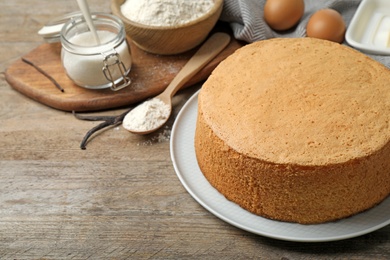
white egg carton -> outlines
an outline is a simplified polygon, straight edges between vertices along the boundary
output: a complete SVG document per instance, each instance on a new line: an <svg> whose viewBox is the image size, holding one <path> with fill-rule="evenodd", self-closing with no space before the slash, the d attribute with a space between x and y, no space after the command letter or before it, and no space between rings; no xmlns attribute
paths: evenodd
<svg viewBox="0 0 390 260"><path fill-rule="evenodd" d="M351 46L361 50L361 51L372 54L386 55L390 55L390 0L363 0L359 6L346 32L346 40Z"/></svg>

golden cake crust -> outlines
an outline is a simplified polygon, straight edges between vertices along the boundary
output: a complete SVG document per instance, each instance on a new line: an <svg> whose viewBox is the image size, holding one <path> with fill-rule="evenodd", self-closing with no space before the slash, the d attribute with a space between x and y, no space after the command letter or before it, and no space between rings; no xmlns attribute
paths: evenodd
<svg viewBox="0 0 390 260"><path fill-rule="evenodd" d="M198 115L195 139L195 149L200 168L210 183L229 199L251 212L274 219L303 223L319 223L343 218L373 207L390 194L390 92L387 84L390 80L390 73L385 67L353 49L331 42L308 38L294 39L273 39L250 44L240 49L220 64L205 83L199 94Z"/></svg>

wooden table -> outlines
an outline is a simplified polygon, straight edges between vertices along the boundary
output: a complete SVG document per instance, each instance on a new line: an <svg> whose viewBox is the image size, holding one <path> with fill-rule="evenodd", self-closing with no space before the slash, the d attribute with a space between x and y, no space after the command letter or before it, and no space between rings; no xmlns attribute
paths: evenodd
<svg viewBox="0 0 390 260"><path fill-rule="evenodd" d="M48 20L61 14L77 10L77 1L61 0L17 0L13 1L0 1L0 180L0 259L209 259L390 259L390 225L375 232L348 240L324 243L301 243L276 240L249 233L228 224L214 216L197 203L183 187L176 175L171 161L168 138L158 139L162 132L146 136L132 135L120 126L110 128L94 136L88 144L86 150L80 150L79 145L86 132L98 123L78 120L71 113L52 109L22 95L9 86L5 79L5 71L10 64L43 42L36 33ZM175 99L177 104L173 117L164 130L169 131L180 108L200 86L193 86L179 93ZM92 11L110 12L109 0L90 0ZM122 109L100 112L95 114L116 115L126 110Z"/></svg>

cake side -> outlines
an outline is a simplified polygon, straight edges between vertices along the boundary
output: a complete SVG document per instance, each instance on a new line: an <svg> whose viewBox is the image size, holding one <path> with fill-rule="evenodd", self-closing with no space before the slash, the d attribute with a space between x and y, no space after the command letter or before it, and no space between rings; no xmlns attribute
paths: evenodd
<svg viewBox="0 0 390 260"><path fill-rule="evenodd" d="M390 193L390 142L370 156L352 160L345 163L325 166L306 166L270 163L259 159L247 157L228 146L215 134L203 118L203 112L199 111L195 136L195 149L199 167L210 184L228 199L236 203L246 210L261 216L276 220L306 224L314 224L337 220L348 217L373 207L385 199Z"/></svg>

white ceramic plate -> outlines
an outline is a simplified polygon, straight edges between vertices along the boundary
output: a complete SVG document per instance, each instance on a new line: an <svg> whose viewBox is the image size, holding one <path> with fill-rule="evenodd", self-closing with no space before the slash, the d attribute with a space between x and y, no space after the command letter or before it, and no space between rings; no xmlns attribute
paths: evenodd
<svg viewBox="0 0 390 260"><path fill-rule="evenodd" d="M182 184L195 200L210 212L219 218L241 229L260 235L277 239L292 241L307 242L317 242L332 241L346 239L362 235L376 230L390 224L390 197L379 205L370 210L352 217L335 222L313 225L303 225L270 220L250 213L227 199L211 186L200 170L196 159L194 147L194 137L197 113L197 101L198 93L195 93L184 106L178 115L172 130L170 148L174 168Z"/></svg>
<svg viewBox="0 0 390 260"><path fill-rule="evenodd" d="M363 0L360 4L352 19L350 24L347 29L346 36L346 40L350 45L367 53L383 55L390 55L390 46L387 46L390 41L390 0Z"/></svg>

